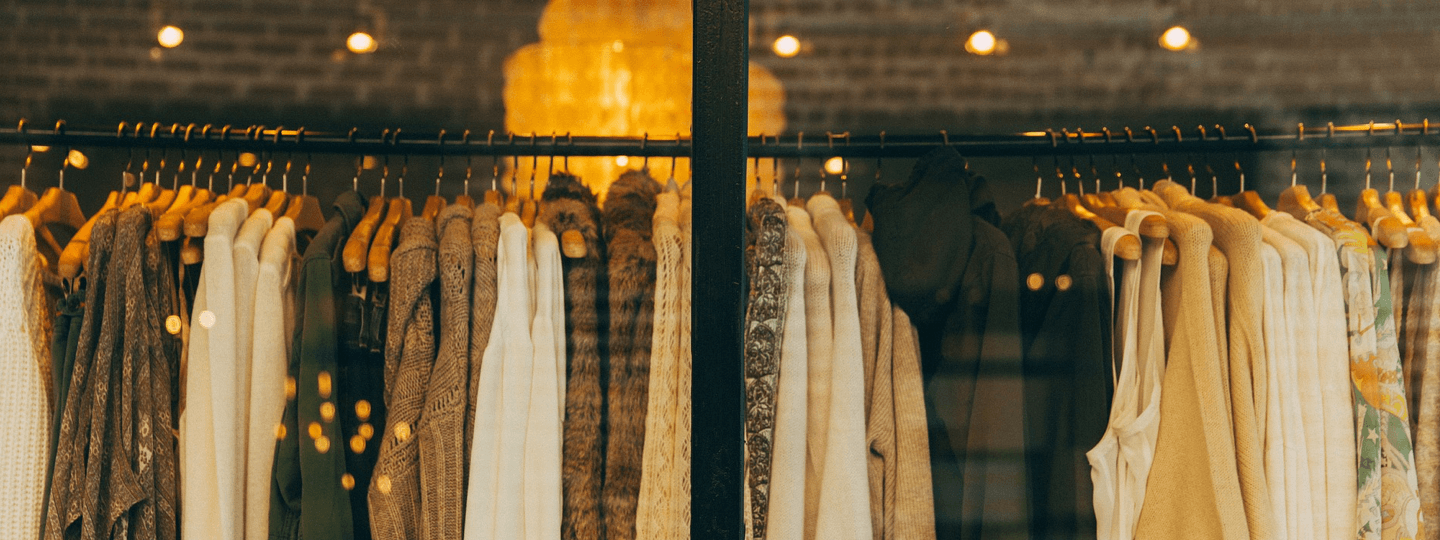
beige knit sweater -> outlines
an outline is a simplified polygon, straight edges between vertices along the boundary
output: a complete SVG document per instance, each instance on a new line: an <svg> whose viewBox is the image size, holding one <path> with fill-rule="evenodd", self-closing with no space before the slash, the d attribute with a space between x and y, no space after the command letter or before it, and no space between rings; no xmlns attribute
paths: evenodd
<svg viewBox="0 0 1440 540"><path fill-rule="evenodd" d="M294 331L295 284L293 279L297 262L294 224L290 218L282 217L274 223L261 245L254 298L253 344L249 396L249 416L245 508L245 539L250 540L265 540L269 538L269 508L272 480L272 470L276 445L276 428L281 422L286 400L285 385Z"/></svg>
<svg viewBox="0 0 1440 540"><path fill-rule="evenodd" d="M1206 202L1190 195L1183 187L1167 180L1156 183L1155 189L1172 208L1195 215L1208 223L1214 232L1214 243L1225 254L1229 269L1227 300L1229 356L1232 418L1245 513L1252 540L1266 540L1276 537L1272 501L1272 490L1267 481L1262 446L1267 427L1266 400L1271 388L1265 362L1266 355L1262 332L1264 287L1260 227L1257 220L1243 211Z"/></svg>
<svg viewBox="0 0 1440 540"><path fill-rule="evenodd" d="M677 468L677 436L681 343L680 339L683 249L679 221L679 193L667 191L658 195L652 235L657 257L650 375L641 479L637 508L636 537L644 539L672 540L670 524L676 521L679 501L673 492L675 486L674 475L687 473Z"/></svg>
<svg viewBox="0 0 1440 540"><path fill-rule="evenodd" d="M1146 488L1146 498L1136 526L1136 539L1181 538L1244 539L1249 537L1237 468L1233 426L1225 394L1228 382L1218 361L1221 341L1217 338L1211 293L1209 251L1213 236L1205 222L1184 212L1166 211L1166 217L1179 252L1178 264L1162 283L1162 296L1166 314L1168 357L1161 400L1161 418L1154 459Z"/></svg>
<svg viewBox="0 0 1440 540"><path fill-rule="evenodd" d="M421 483L421 538L427 540L451 538L463 525L464 424L467 404L470 336L471 290L473 263L473 245L471 239L471 209L461 205L450 205L439 213L436 223L439 241L437 257L439 290L439 341L436 357L425 388L423 407L414 429L419 441L419 464Z"/></svg>
<svg viewBox="0 0 1440 540"><path fill-rule="evenodd" d="M838 204L829 194L822 192L810 198L807 206L831 265L831 300L834 344L831 371L831 396L827 429L827 445L816 526L816 538L868 540L872 537L868 482L865 449L866 430L864 411L864 373L861 353L860 328L855 280L857 250L855 230L841 214Z"/></svg>
<svg viewBox="0 0 1440 540"><path fill-rule="evenodd" d="M806 333L805 275L807 259L804 240L793 226L787 231L784 266L788 285L776 405L767 525L767 535L776 540L802 537L804 533L806 434L808 413L806 400L808 351Z"/></svg>
<svg viewBox="0 0 1440 540"><path fill-rule="evenodd" d="M804 517L804 539L814 540L826 450L829 415L833 342L831 320L829 259L812 225L810 215L801 207L787 206L787 217L792 230L798 233L805 245L806 257L804 293L807 352L807 442Z"/></svg>
<svg viewBox="0 0 1440 540"><path fill-rule="evenodd" d="M862 351L866 361L866 388L868 464L872 534L876 540L935 539L933 495L929 464L928 429L925 416L923 382L920 370L918 336L903 311L890 304L877 258L869 235L857 229L858 250L857 269L857 287L860 303Z"/></svg>
<svg viewBox="0 0 1440 540"><path fill-rule="evenodd" d="M39 268L33 229L27 219L13 215L0 222L0 284L5 292L0 297L0 335L5 339L0 349L0 374L7 385L0 397L0 412L6 433L0 479L4 504L0 509L4 524L0 529L0 538L7 540L32 540L39 537L42 517L47 450L50 430L50 413L41 366L46 362L37 339L41 329L32 326L33 315L41 305L35 294Z"/></svg>

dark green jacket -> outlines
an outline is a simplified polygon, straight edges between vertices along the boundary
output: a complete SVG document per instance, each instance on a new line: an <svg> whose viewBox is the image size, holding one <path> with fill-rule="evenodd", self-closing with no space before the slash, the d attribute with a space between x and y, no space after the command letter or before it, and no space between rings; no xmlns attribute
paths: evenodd
<svg viewBox="0 0 1440 540"><path fill-rule="evenodd" d="M298 323L288 370L296 390L287 402L283 418L284 436L277 441L271 494L269 535L272 539L349 540L354 539L350 497L343 480L347 476L344 453L347 447L339 420L337 398L338 365L337 304L340 295L349 293L337 289L349 279L343 269L340 252L351 230L359 220L364 210L361 197L353 191L342 193L336 200L333 214L305 251L296 292L296 319ZM312 424L320 427L318 437L309 432ZM322 418L322 408L333 412Z"/></svg>

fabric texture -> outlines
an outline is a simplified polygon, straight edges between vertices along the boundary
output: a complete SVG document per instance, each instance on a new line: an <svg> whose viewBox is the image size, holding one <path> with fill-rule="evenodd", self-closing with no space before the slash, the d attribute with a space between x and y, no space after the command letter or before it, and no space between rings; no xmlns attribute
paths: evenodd
<svg viewBox="0 0 1440 540"><path fill-rule="evenodd" d="M688 343L681 343L682 309L681 296L689 293L683 289L684 257L679 215L679 193L667 190L657 196L657 207L653 223L653 240L657 253L655 307L655 320L652 336L650 377L642 471L637 510L637 538L677 539L688 537L688 531L682 531L675 526L679 519L678 505L689 505L688 496L682 499L672 492L676 485L675 476L689 473L677 467L679 444L677 440L679 417L680 366L682 350ZM781 213L779 220L784 221L782 209L776 208Z"/></svg>
<svg viewBox="0 0 1440 540"><path fill-rule="evenodd" d="M1219 332L1212 295L1211 260L1212 231L1203 220L1180 211L1164 211L1173 240L1179 251L1178 264L1162 281L1167 358L1162 385L1159 429L1143 505L1136 526L1136 538L1198 537L1232 539L1250 538L1241 493L1228 392L1229 380L1224 362L1215 362L1221 355Z"/></svg>
<svg viewBox="0 0 1440 540"><path fill-rule="evenodd" d="M828 443L828 434L831 381L830 372L833 361L833 349L834 345L830 297L830 269L829 258L814 229L809 213L801 206L786 206L787 218L791 230L799 234L806 252L804 275L805 340L807 344L806 396L807 410L804 495L803 536L807 540L815 538L816 524L823 481L825 455Z"/></svg>
<svg viewBox="0 0 1440 540"><path fill-rule="evenodd" d="M561 325L563 305L563 282L558 238L544 223L538 221L532 230L534 277L535 309L531 327L534 350L532 365L529 412L524 449L524 495L525 537L532 540L553 540L560 537L563 498L561 481L565 367L564 362L565 338Z"/></svg>
<svg viewBox="0 0 1440 540"><path fill-rule="evenodd" d="M750 206L747 219L749 240L746 251L749 288L745 326L745 480L748 538L763 539L766 535L775 414L776 383L779 377L779 359L781 355L787 287L784 264L784 246L787 230L783 208L772 199L762 198ZM657 362L656 367L669 367Z"/></svg>
<svg viewBox="0 0 1440 540"><path fill-rule="evenodd" d="M298 257L296 251L294 223L290 218L280 217L265 235L258 256L258 265L254 289L251 373L248 404L249 408L246 460L245 507L245 539L250 540L266 540L269 535L269 510L272 469L274 463L277 426L281 426L286 401L285 386L295 325L295 290L294 279Z"/></svg>
<svg viewBox="0 0 1440 540"><path fill-rule="evenodd" d="M250 426L253 363L254 359L254 336L256 308L255 299L256 286L260 269L260 258L263 241L273 227L274 217L270 211L261 208L249 214L236 234L232 248L234 266L235 334L235 357L239 363L236 367L237 380L233 381L235 401L225 407L234 418L235 433L226 435L235 438L235 463L232 467L238 475L233 490L239 516L237 522L242 532L241 538L264 538L257 533L251 533L247 527L252 521L262 527L269 515L250 512L246 506L252 495L250 484L252 476L248 471L250 460L248 456L252 436L257 435ZM252 492L256 498L268 498L269 458L259 465L265 470L254 475L257 488ZM270 432L273 437L273 423L258 428Z"/></svg>
<svg viewBox="0 0 1440 540"><path fill-rule="evenodd" d="M606 404L606 451L604 481L602 492L602 511L606 540L633 540L642 461L652 339L656 254L652 239L655 202L660 186L643 171L628 171L610 185L603 212L609 271L609 375Z"/></svg>
<svg viewBox="0 0 1440 540"><path fill-rule="evenodd" d="M378 540L406 540L430 537L428 497L441 495L426 489L424 462L427 456L419 435L423 429L427 395L436 358L435 330L436 326L434 287L438 271L435 223L424 219L408 219L402 227L397 248L391 258L393 273L386 344L386 366L395 365L394 380L386 383L387 425L369 490L369 502L373 535ZM452 360L444 384L454 385L461 375ZM446 460L441 446L434 455L438 470L444 470ZM449 480L431 479L432 483Z"/></svg>
<svg viewBox="0 0 1440 540"><path fill-rule="evenodd" d="M531 331L533 304L529 232L516 214L508 212L500 216L500 235L497 246L497 301L494 323L482 360L474 438L471 444L471 470L468 478L464 535L465 540L524 538L526 533L522 491L525 479L524 455L526 427L528 422L533 371L533 346Z"/></svg>
<svg viewBox="0 0 1440 540"><path fill-rule="evenodd" d="M1425 527L1425 537L1430 540L1440 539L1440 527L1435 520L1440 518L1440 361L1430 357L1440 352L1440 322L1434 318L1440 317L1440 272L1429 266L1416 268L1414 289L1408 300L1409 310L1406 323L1407 337L1411 345L1405 352L1404 358L1415 420L1415 460L1422 516L1428 518ZM1440 239L1440 221L1432 216L1424 216L1419 222L1433 239Z"/></svg>
<svg viewBox="0 0 1440 540"><path fill-rule="evenodd" d="M573 175L556 174L547 184L538 218L559 236L573 230L582 236L586 250L584 258L563 260L566 343L565 356L568 360L566 379L563 436L563 505L561 535L564 540L586 540L601 535L601 491L605 445L602 433L602 414L605 396L601 382L605 325L601 324L600 313L606 313L608 284L600 216L595 195Z"/></svg>
<svg viewBox="0 0 1440 540"><path fill-rule="evenodd" d="M944 146L919 159L908 180L897 185L874 185L866 201L874 223L873 241L891 300L911 317L919 336L926 402L938 538L1028 538L1030 512L1024 487L1029 485L1023 460L1027 450L1022 409L1014 405L1027 403L1021 356L1015 255L1005 236L997 227L999 220L985 180L966 172L965 161L954 148Z"/></svg>
<svg viewBox="0 0 1440 540"><path fill-rule="evenodd" d="M1033 538L1091 537L1097 527L1094 515L1093 490L1086 453L1100 441L1105 431L1113 390L1112 353L1110 288L1099 246L1102 232L1059 206L1029 205L1007 217L1002 226L1014 249L1018 267L1020 328L1026 401L1024 405L1026 440L1030 453L1026 461Z"/></svg>
<svg viewBox="0 0 1440 540"><path fill-rule="evenodd" d="M465 448L463 461L465 474L468 479L470 454L469 446L473 438L481 364L492 330L496 308L497 288L496 269L496 252L498 245L500 208L492 203L483 203L476 206L472 213L471 224L471 237L473 258L473 285L471 289L470 340L468 354L469 361L467 395L467 411L465 417L463 440Z"/></svg>
<svg viewBox="0 0 1440 540"><path fill-rule="evenodd" d="M331 216L305 249L297 275L295 315L296 327L292 340L282 429L277 429L270 504L270 537L277 540L312 539L348 540L354 537L352 498L345 492L358 486L346 486L347 471L342 430L333 412L341 381L337 381L341 346L336 298L349 292L348 273L344 271L341 256L344 241L365 211L360 194L348 190L337 197ZM187 453L187 462L196 454Z"/></svg>
<svg viewBox="0 0 1440 540"><path fill-rule="evenodd" d="M805 274L808 260L804 241L795 227L788 227L784 250L787 292L781 353L779 365L781 376L776 386L775 420L770 478L770 490L766 520L767 534L773 538L803 538L804 528L806 481L806 458L808 358L806 327ZM789 224L789 209L785 218Z"/></svg>
<svg viewBox="0 0 1440 540"><path fill-rule="evenodd" d="M0 222L0 285L6 292L0 300L0 337L7 345L0 348L0 369L7 387L0 395L0 411L4 411L3 426L7 433L3 462L0 466L0 486L4 504L0 509L0 519L6 524L0 538L32 540L40 535L45 487L45 472L50 434L51 413L46 391L43 350L30 345L42 338L42 332L31 320L37 310L45 313L35 293L38 279L38 264L34 233L29 221L22 216L13 215Z"/></svg>
<svg viewBox="0 0 1440 540"><path fill-rule="evenodd" d="M1375 323L1377 356L1372 359L1373 366L1359 370L1357 380L1362 393L1368 401L1373 399L1379 414L1380 425L1381 539L1425 537L1418 485L1403 368L1400 361L1396 332L1396 321L1386 253L1378 248L1372 251L1374 270L1371 275L1375 304Z"/></svg>

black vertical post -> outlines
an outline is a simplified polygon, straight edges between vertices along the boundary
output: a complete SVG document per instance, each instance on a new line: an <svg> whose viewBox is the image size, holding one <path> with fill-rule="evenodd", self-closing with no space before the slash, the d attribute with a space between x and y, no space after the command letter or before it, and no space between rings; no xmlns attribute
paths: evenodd
<svg viewBox="0 0 1440 540"><path fill-rule="evenodd" d="M692 321L693 380L692 389L692 511L691 534L694 539L740 540L744 534L742 502L743 479L744 403L743 347L745 171L748 100L748 0L693 0L694 29L692 119L693 198Z"/></svg>

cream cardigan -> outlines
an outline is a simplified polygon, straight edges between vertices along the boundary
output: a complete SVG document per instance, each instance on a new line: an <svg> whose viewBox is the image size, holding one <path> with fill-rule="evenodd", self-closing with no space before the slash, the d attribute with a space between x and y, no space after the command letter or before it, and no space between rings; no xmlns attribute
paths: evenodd
<svg viewBox="0 0 1440 540"><path fill-rule="evenodd" d="M838 204L829 194L822 192L810 198L808 205L819 236L828 256L831 269L831 295L833 339L830 399L824 468L816 524L816 538L842 540L848 539L865 540L872 538L866 458L866 431L864 407L864 377L855 276L857 249L855 230L840 213Z"/></svg>
<svg viewBox="0 0 1440 540"><path fill-rule="evenodd" d="M524 442L524 498L525 538L529 540L554 540L560 537L562 497L561 478L561 441L563 426L563 383L565 342L559 329L563 329L563 282L558 239L547 226L537 220L533 232L535 270L532 282L535 304L534 317L532 321L533 354L528 422Z"/></svg>
<svg viewBox="0 0 1440 540"><path fill-rule="evenodd" d="M5 345L0 347L0 376L7 388L0 395L0 410L6 435L0 467L0 508L0 540L32 540L39 537L41 524L44 518L41 514L50 426L50 411L42 367L51 359L43 356L39 343L41 330L34 325L35 313L44 309L37 294L39 277L34 233L29 221L22 216L12 215L0 222L0 286L5 292L0 298L0 337Z"/></svg>
<svg viewBox="0 0 1440 540"><path fill-rule="evenodd" d="M1315 532L1317 537L1332 540L1350 540L1355 536L1357 487L1355 426L1346 314L1337 248L1331 237L1284 212L1273 212L1262 221L1297 243L1306 253L1309 263L1312 290L1306 297L1314 299L1313 314L1314 363L1308 370L1302 354L1300 372L1313 371L1318 378L1322 424L1323 483L1312 485L1312 489L1324 495L1324 506L1316 512L1326 525Z"/></svg>
<svg viewBox="0 0 1440 540"><path fill-rule="evenodd" d="M682 314L680 300L682 281L681 268L684 256L679 221L679 193L666 191L657 195L657 207L652 224L657 260L653 326L642 474L638 497L636 525L636 538L671 540L671 526L678 518L678 502L673 491L675 474L689 474L677 468L678 393L680 384L680 357L682 345L680 335Z"/></svg>
<svg viewBox="0 0 1440 540"><path fill-rule="evenodd" d="M285 387L294 327L295 284L292 279L297 260L294 223L289 217L277 219L266 236L260 249L254 299L253 341L249 397L249 418L246 475L245 518L245 539L250 540L267 540L269 536L269 508L272 480L271 476L276 445L276 427L281 422L286 401Z"/></svg>
<svg viewBox="0 0 1440 540"><path fill-rule="evenodd" d="M777 391L767 526L767 537L775 539L797 539L803 537L806 484L806 457L808 362L805 280L807 257L804 239L792 226L787 232L785 248L785 267L788 290Z"/></svg>
<svg viewBox="0 0 1440 540"><path fill-rule="evenodd" d="M807 353L807 387L806 461L804 523L804 540L814 540L828 435L833 340L830 298L830 270L829 259L813 227L810 216L806 210L797 206L786 206L787 216L791 230L799 234L805 245L806 257L804 288Z"/></svg>
<svg viewBox="0 0 1440 540"><path fill-rule="evenodd" d="M243 461L246 433L239 424L239 414L235 412L241 391L236 321L238 316L233 246L236 235L247 215L248 205L243 199L231 199L215 208L210 216L205 241L206 262L201 272L201 282L193 310L186 379L186 431L181 434L185 450L184 469L181 474L182 520L182 537L236 540L244 535Z"/></svg>

